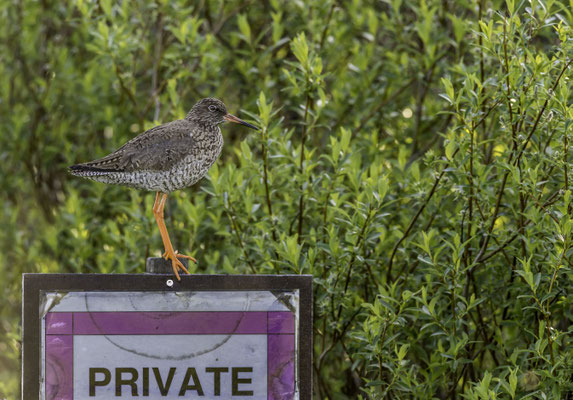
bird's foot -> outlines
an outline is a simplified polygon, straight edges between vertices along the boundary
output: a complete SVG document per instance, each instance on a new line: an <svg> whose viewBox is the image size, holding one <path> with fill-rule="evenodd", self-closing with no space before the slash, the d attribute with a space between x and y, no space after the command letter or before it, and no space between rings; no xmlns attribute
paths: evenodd
<svg viewBox="0 0 573 400"><path fill-rule="evenodd" d="M197 260L193 257L187 255L179 254L177 249L176 251L175 249L174 253L177 258L189 259L190 260L197 264ZM163 253L162 257L168 260L167 253L167 251Z"/></svg>
<svg viewBox="0 0 573 400"><path fill-rule="evenodd" d="M179 270L180 270L190 275L190 273L180 260L179 261L178 257L183 258L187 258L191 259L196 262L194 258L178 254L177 251L172 251L174 250L168 251L166 250L163 256L166 260L171 260L173 271L178 281L180 281Z"/></svg>

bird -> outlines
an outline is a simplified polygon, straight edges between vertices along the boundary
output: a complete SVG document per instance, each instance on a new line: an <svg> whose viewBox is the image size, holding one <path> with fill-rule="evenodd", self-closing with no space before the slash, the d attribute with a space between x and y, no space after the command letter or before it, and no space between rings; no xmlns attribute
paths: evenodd
<svg viewBox="0 0 573 400"><path fill-rule="evenodd" d="M102 158L69 166L69 172L73 175L108 184L115 184L143 190L156 192L153 212L164 246L163 258L171 261L173 273L180 282L179 270L189 274L180 259L189 259L196 263L196 258L182 254L175 250L169 236L164 220L164 209L167 198L171 192L189 187L201 180L219 157L223 147L223 138L219 125L225 122L237 123L258 131L256 126L246 122L229 113L224 103L217 98L205 98L198 101L191 109L184 118L156 126L136 136L115 151Z"/></svg>

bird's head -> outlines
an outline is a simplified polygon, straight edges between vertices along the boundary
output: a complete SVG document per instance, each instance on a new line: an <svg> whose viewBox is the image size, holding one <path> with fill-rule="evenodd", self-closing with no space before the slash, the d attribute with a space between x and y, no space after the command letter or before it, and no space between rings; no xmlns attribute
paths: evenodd
<svg viewBox="0 0 573 400"><path fill-rule="evenodd" d="M257 127L242 120L229 113L228 112L224 103L216 98L204 98L196 103L186 116L186 120L195 121L202 124L211 125L217 125L227 121L241 124L253 129L258 130Z"/></svg>

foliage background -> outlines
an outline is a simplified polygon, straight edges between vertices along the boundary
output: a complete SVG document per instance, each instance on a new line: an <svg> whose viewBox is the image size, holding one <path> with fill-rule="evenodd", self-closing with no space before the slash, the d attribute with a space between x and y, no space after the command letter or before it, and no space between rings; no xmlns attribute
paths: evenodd
<svg viewBox="0 0 573 400"><path fill-rule="evenodd" d="M572 1L559 0L306 0L97 1L1 0L0 57L0 185L2 192L0 243L0 397L15 399L19 394L21 277L22 272L142 273L146 256L161 254L161 240L151 215L152 195L70 177L66 166L105 155L136 134L159 123L182 117L197 99L213 95L224 100L232 112L263 127L259 134L234 126L223 127L226 144L222 158L199 185L169 196L167 223L178 249L198 258L197 273L309 273L315 275L314 383L315 399L384 398L467 398L572 398L573 382L570 153L572 109L571 103Z"/></svg>

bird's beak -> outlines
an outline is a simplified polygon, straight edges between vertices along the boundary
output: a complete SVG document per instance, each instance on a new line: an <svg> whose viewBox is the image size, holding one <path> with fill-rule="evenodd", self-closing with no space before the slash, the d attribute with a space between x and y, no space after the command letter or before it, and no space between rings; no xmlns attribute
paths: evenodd
<svg viewBox="0 0 573 400"><path fill-rule="evenodd" d="M248 127L252 129L258 130L258 128L257 127L242 120L231 114L226 114L224 117L225 120L231 122L241 124Z"/></svg>

